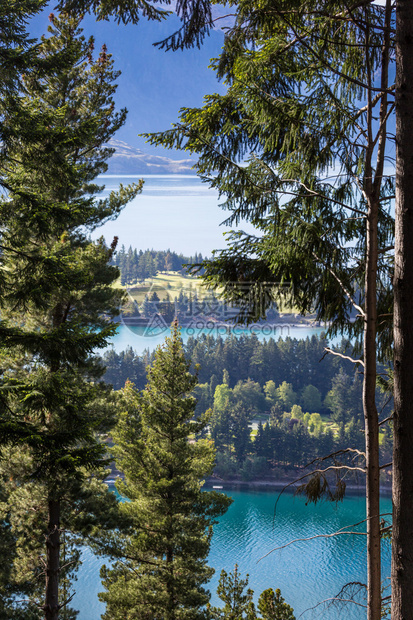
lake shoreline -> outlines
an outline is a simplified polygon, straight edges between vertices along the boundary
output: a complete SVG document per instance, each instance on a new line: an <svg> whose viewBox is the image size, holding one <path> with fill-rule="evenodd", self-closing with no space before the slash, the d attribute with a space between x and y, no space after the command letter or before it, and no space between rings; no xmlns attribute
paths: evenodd
<svg viewBox="0 0 413 620"><path fill-rule="evenodd" d="M275 480L261 479L246 481L234 478L224 480L213 476L205 478L204 487L210 490L214 489L223 491L230 490L245 490L278 491L295 492L298 485L296 478L281 480ZM348 484L346 487L346 494L365 496L365 486L361 484ZM109 485L114 484L118 478L123 479L123 473L114 470L104 481ZM380 486L381 495L385 497L391 497L392 487L387 483Z"/></svg>
<svg viewBox="0 0 413 620"><path fill-rule="evenodd" d="M283 489L290 492L294 492L298 485L296 479L286 480L255 480L245 481L237 479L229 479L223 480L212 477L208 477L203 485L209 489L220 487L224 490L230 489L239 490L274 490L283 491ZM346 493L353 495L365 495L365 486L361 484L348 484L346 487ZM392 488L390 484L381 484L380 491L383 496L391 497Z"/></svg>

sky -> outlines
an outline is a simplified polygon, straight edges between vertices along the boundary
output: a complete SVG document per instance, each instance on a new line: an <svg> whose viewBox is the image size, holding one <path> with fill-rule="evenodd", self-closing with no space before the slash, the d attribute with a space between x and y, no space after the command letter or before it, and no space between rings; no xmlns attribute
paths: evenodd
<svg viewBox="0 0 413 620"><path fill-rule="evenodd" d="M179 109L183 107L196 107L202 105L204 95L215 92L224 93L226 88L218 82L213 71L208 66L211 58L219 55L223 40L223 31L212 31L210 36L206 38L201 49L196 48L177 52L166 52L154 47L153 43L160 40L175 31L178 21L174 15L163 23L149 22L142 18L137 25L118 25L112 21L96 22L93 16L86 16L83 24L85 36L94 36L96 52L104 42L115 61L115 69L123 72L118 80L119 86L115 98L118 108L126 107L129 112L126 124L114 137L146 152L176 159L186 158L188 154L178 151L169 151L146 144L143 138L138 137L138 133L163 131L169 128L178 118ZM53 9L52 2L45 11L31 20L29 27L30 33L37 37L47 33L48 15Z"/></svg>
<svg viewBox="0 0 413 620"><path fill-rule="evenodd" d="M180 107L200 106L205 95L215 92L224 93L226 87L218 82L213 71L208 68L211 58L219 55L223 40L223 31L214 31L206 38L202 47L176 52L165 52L152 45L175 31L179 22L174 16L162 24L142 20L136 25L118 25L114 22L98 22L91 16L86 16L83 25L85 37L94 36L96 54L104 42L115 61L115 69L123 72L118 80L119 86L115 97L117 108L126 107L129 111L126 124L114 137L146 152L176 159L188 158L189 154L183 151L170 151L147 144L137 134L166 130L177 120ZM138 248L171 249L189 255L200 252L209 257L213 249L225 247L224 228L220 224L228 215L219 208L217 194L194 177L178 182L179 190L173 186L176 181L172 177L161 179L147 179L143 191L124 211L115 222L109 222L93 234L93 239L103 234L109 244L115 235L120 237L119 243ZM47 9L31 21L29 30L32 36L39 37L47 33L48 17L53 10L53 2ZM108 178L104 180L107 190L116 189L120 181L127 183L138 179ZM252 226L245 224L244 228L252 233Z"/></svg>

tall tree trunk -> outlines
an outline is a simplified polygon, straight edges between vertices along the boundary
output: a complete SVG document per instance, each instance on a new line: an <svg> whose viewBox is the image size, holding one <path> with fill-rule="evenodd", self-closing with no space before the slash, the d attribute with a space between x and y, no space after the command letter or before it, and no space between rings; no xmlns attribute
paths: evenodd
<svg viewBox="0 0 413 620"><path fill-rule="evenodd" d="M392 588L392 619L397 620L413 618L413 467L412 460L413 438L413 232L413 2L409 0L397 0L396 7L396 185L394 307L394 406L393 507Z"/></svg>
<svg viewBox="0 0 413 620"><path fill-rule="evenodd" d="M60 560L60 501L53 500L49 500L48 505L49 515L47 540L46 541L46 576L45 599L44 609L45 615L45 620L58 620L59 612L59 582Z"/></svg>
<svg viewBox="0 0 413 620"><path fill-rule="evenodd" d="M375 399L376 381L376 337L377 315L376 287L378 247L377 243L378 203L374 202L369 205L367 224L366 288L364 342L364 369L363 392L363 404L365 423L366 461L366 507L367 529L367 570L368 574L367 615L367 620L381 620L381 570L380 527L379 438L378 417Z"/></svg>

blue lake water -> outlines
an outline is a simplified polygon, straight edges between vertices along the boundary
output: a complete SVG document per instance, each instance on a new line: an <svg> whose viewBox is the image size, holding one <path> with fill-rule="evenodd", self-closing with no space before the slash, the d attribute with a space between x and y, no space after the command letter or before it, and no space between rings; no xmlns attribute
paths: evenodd
<svg viewBox="0 0 413 620"><path fill-rule="evenodd" d="M321 534L329 534L362 521L365 517L365 502L363 496L350 496L336 507L326 503L306 506L304 499L286 493L282 495L274 517L274 506L277 493L264 491L228 491L235 501L215 528L208 564L217 570L210 584L213 604L220 604L215 592L221 569L231 571L236 562L243 576L249 573L251 586L255 593L255 601L265 588L280 588L284 598L294 609L296 617L321 601L336 596L345 583L357 581L366 582L366 540L364 535L344 535L297 542L285 548L266 555L274 548L293 540L306 538ZM73 606L81 611L77 620L98 620L105 607L97 599L97 594L101 589L98 570L103 561L85 550L84 563L79 574ZM322 605L306 613L302 618L330 620L362 620L366 615L364 608L349 604L340 609ZM383 546L383 578L387 584L390 573L390 544L385 542ZM382 513L391 513L391 499L383 499L382 504ZM348 529L363 531L363 526Z"/></svg>
<svg viewBox="0 0 413 620"><path fill-rule="evenodd" d="M198 336L202 334L209 335L216 337L220 336L224 338L231 334L238 336L242 334L248 335L254 333L261 340L271 338L276 339L290 337L292 338L303 339L324 333L326 328L320 327L294 326L292 325L276 325L262 324L243 329L239 327L223 327L225 326L197 329L190 327L181 329L181 334L184 344L192 336ZM166 327L158 330L151 331L144 327L132 327L120 324L118 328L117 334L110 340L116 352L124 351L129 346L133 348L136 352L141 353L146 349L153 350L159 345L163 344L165 337L170 335L170 329Z"/></svg>

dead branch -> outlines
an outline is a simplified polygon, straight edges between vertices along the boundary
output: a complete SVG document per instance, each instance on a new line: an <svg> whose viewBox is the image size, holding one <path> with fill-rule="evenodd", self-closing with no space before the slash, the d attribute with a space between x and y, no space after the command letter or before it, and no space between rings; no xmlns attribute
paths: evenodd
<svg viewBox="0 0 413 620"><path fill-rule="evenodd" d="M353 305L355 309L359 311L363 318L365 318L365 314L362 308L353 300L352 296L345 286L341 280L331 267L327 265L319 258L315 252L312 252L313 256L321 263L325 266L341 287L343 291Z"/></svg>
<svg viewBox="0 0 413 620"><path fill-rule="evenodd" d="M392 462L390 462L388 463L383 465L379 467L380 470L384 469L388 467L391 467L392 466Z"/></svg>
<svg viewBox="0 0 413 620"><path fill-rule="evenodd" d="M368 606L355 600L355 595L359 594L362 590L366 591L366 584L359 582L351 582L342 587L336 596L322 601L318 603L313 607L306 610L298 617L300 617L305 613L317 607L322 604L327 603L331 606L338 603L352 603L365 608ZM341 598L344 596L349 596L352 598Z"/></svg>
<svg viewBox="0 0 413 620"><path fill-rule="evenodd" d="M58 606L58 610L62 609L64 607L69 603L70 603L74 596L75 596L76 592L73 592L67 599L60 604Z"/></svg>
<svg viewBox="0 0 413 620"><path fill-rule="evenodd" d="M327 347L326 346L324 350L325 350L327 354L330 353L343 359L349 360L353 363L362 365L364 368L364 362L360 359L356 360L352 358Z"/></svg>
<svg viewBox="0 0 413 620"><path fill-rule="evenodd" d="M347 453L354 453L365 458L365 453L357 449L353 448L344 448L346 449L341 449L322 457L318 457L314 459L312 461L305 465L305 469L306 468L317 462L322 462L331 458Z"/></svg>
<svg viewBox="0 0 413 620"><path fill-rule="evenodd" d="M77 561L75 560L71 560L73 561L70 561L66 563L59 568L59 571L61 571L68 567L69 566L73 564L76 564Z"/></svg>
<svg viewBox="0 0 413 620"><path fill-rule="evenodd" d="M294 485L308 477L315 474L323 474L328 471L338 471L342 470L351 471L359 471L365 474L365 468L359 467L352 467L344 465L340 466L330 466L324 469L314 470L296 479L285 485L278 495L274 507L274 516L275 518L277 505L281 496L286 489Z"/></svg>
<svg viewBox="0 0 413 620"><path fill-rule="evenodd" d="M315 606L308 608L298 616L297 620L305 613L306 613L315 609L319 606L326 603L331 602L353 603L354 604L358 606L362 607L366 609L367 605L358 602L352 599L345 599L334 597L330 597L332 598L325 599L316 604Z"/></svg>
<svg viewBox="0 0 413 620"><path fill-rule="evenodd" d="M283 545L273 548L258 560L257 563L264 559L273 552L281 550L297 542L305 542L313 540L319 538L329 538L341 535L356 535L367 536L367 532L347 531L339 531L329 534L320 534L305 538L300 538L294 539Z"/></svg>
<svg viewBox="0 0 413 620"><path fill-rule="evenodd" d="M380 426L384 424L389 421L393 420L393 415L392 415L388 417L382 421L378 423L378 426Z"/></svg>

